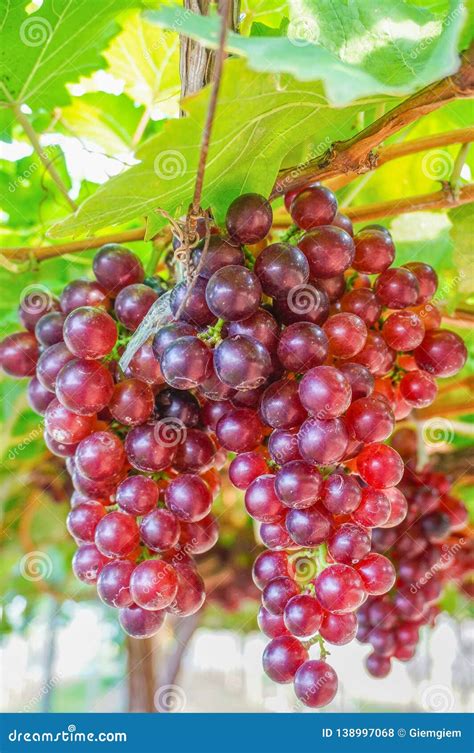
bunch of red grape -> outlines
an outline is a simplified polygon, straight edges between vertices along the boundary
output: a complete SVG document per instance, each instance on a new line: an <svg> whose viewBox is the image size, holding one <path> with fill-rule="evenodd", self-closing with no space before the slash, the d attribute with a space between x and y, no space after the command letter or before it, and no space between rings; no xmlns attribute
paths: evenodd
<svg viewBox="0 0 474 753"><path fill-rule="evenodd" d="M376 677L385 677L390 672L392 659L407 661L414 656L419 639L420 628L424 625L433 625L439 610L437 606L444 585L450 582L461 582L472 575L473 540L465 530L468 522L468 511L463 502L451 495L451 482L447 476L428 467L416 470L416 433L410 429L401 429L393 436L393 444L398 446L405 460L405 471L400 487L409 503L406 518L396 527L388 530L378 529L373 532L374 550L385 553L395 565L397 576L395 588L382 598L370 597L358 611L359 628L357 635L358 640L371 645L374 651L367 657L366 664L369 673Z"/></svg>
<svg viewBox="0 0 474 753"><path fill-rule="evenodd" d="M123 348L168 285L158 278L146 279L140 260L123 246L104 245L92 263L96 281L78 280L67 285L58 301L52 297L38 310L22 301L19 317L27 330L9 336L0 344L0 362L8 375L33 377L28 388L32 408L45 415L45 441L52 452L66 458L75 490L67 526L79 545L73 565L77 578L96 585L101 599L118 609L123 629L137 637L156 633L167 610L183 616L199 609L206 597L193 557L207 551L217 540L217 524L210 511L219 484L217 471L224 465L228 453L236 453L228 471L233 484L244 491L246 510L260 525L260 537L267 550L255 562L254 578L262 593L261 627L272 639L264 654L264 668L277 682L294 682L297 695L307 706L323 706L335 696L338 678L326 662L322 640L344 644L356 634L356 612L368 595L384 594L396 578L389 560L371 550L371 529L399 525L406 513L406 500L396 486L403 476L403 460L385 441L392 433L396 419L435 400L436 378L454 375L466 360L466 348L457 334L439 328L441 313L431 301L438 283L434 269L420 262L391 268L396 252L389 232L381 226L368 226L354 236L349 218L337 212L335 194L318 184L285 199L296 226L276 242L267 243L274 219L269 201L254 193L238 197L227 210L225 235L216 228L190 254L189 265L195 276L169 287L170 318L136 352L123 373L119 362ZM322 661L310 661L303 642L316 636L322 647Z"/></svg>

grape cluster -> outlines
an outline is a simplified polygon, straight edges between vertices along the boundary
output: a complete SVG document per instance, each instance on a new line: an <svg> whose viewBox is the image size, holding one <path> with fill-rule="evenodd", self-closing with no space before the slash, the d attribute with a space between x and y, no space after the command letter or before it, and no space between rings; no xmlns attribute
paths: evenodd
<svg viewBox="0 0 474 753"><path fill-rule="evenodd" d="M259 525L259 536L266 549L255 561L254 580L262 592L261 629L272 639L264 654L265 671L278 682L294 682L297 697L308 706L326 705L336 694L337 676L325 660L324 640L340 645L353 639L357 628L356 611L369 596L380 596L390 589L396 576L389 559L372 550L372 528L399 526L406 514L406 498L396 487L403 475L404 463L396 450L386 444L397 419L435 400L436 378L455 374L466 360L466 348L457 334L439 328L442 316L432 301L438 283L430 265L416 263L394 268L395 247L387 229L372 224L354 235L350 219L337 211L336 196L324 186L314 185L284 198L295 224L286 235L269 243L274 215L267 199L254 193L237 197L227 209L225 233L214 226L190 253L188 268L195 272L177 284L145 276L140 260L129 250L113 244L102 247L93 261L95 281L78 280L67 285L58 301L52 297L40 312L20 304L20 319L26 330L9 336L0 345L0 364L9 375L32 377L28 390L31 406L44 416L46 444L52 452L65 458L74 487L67 527L79 545L72 567L79 580L95 584L102 601L119 609L120 623L129 634L142 637L155 633L167 612L184 615L200 609L206 595L193 558L214 546L218 533L211 507L228 453L235 453L228 471L233 484L245 492L245 509ZM118 361L127 342L168 286L170 316L135 353L124 373ZM321 661L308 660L307 641L321 643Z"/></svg>
<svg viewBox="0 0 474 753"><path fill-rule="evenodd" d="M433 625L439 612L438 604L444 584L455 581L460 582L472 576L473 542L466 530L468 522L467 507L451 493L451 482L447 476L428 467L417 471L416 456L416 433L410 429L400 429L394 435L392 443L399 447L405 461L405 471L400 487L408 502L407 516L399 525L391 529L376 529L373 533L374 550L384 553L395 565L397 576L396 583L390 594L380 597L370 597L358 610L359 626L357 636L359 641L370 644L373 650L366 660L367 669L374 677L386 677L390 671L392 660L408 661L414 656L422 625Z"/></svg>

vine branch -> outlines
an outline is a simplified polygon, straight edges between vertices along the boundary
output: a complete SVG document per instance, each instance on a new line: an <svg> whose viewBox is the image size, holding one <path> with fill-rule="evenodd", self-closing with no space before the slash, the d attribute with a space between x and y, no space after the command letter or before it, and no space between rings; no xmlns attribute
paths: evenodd
<svg viewBox="0 0 474 753"><path fill-rule="evenodd" d="M15 105L14 110L16 118L26 134L45 169L50 175L53 180L73 211L77 211L77 205L70 197L67 189L53 163L46 155L40 143L38 136L25 115L21 110L21 105Z"/></svg>
<svg viewBox="0 0 474 753"><path fill-rule="evenodd" d="M272 193L272 199L288 191L300 188L315 180L327 180L342 174L353 173L358 175L373 169L377 165L378 155L374 150L389 137L423 116L454 100L474 96L474 45L463 56L460 68L455 74L425 88L407 99L385 114L355 136L347 140L335 143L321 156L309 161L304 165L286 169L280 172Z"/></svg>

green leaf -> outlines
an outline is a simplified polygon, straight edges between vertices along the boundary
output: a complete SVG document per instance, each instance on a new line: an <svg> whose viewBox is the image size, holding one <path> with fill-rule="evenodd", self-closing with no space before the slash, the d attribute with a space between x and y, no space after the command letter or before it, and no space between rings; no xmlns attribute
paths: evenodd
<svg viewBox="0 0 474 753"><path fill-rule="evenodd" d="M124 95L117 96L101 92L92 92L72 99L72 103L61 110L61 125L66 134L75 136L80 139L85 139L97 145L105 154L114 156L129 152L132 146L132 138L145 108L135 106L128 96Z"/></svg>
<svg viewBox="0 0 474 753"><path fill-rule="evenodd" d="M226 60L214 124L204 182L203 206L211 206L219 223L231 200L242 192L255 191L268 195L273 185L283 157L295 146L316 133L323 151L336 138L346 138L351 134L356 107L333 109L327 105L319 85L297 82L290 76L281 76L276 80L273 74L258 74L247 69L243 60ZM165 122L162 131L142 145L136 156L142 162L108 181L72 215L53 229L53 235L73 235L128 221L144 214L149 214L149 236L164 224L165 220L152 210L160 207L172 213L185 211L192 197L201 139L201 127L206 114L209 91L208 87L185 101L184 106L189 113L189 117Z"/></svg>
<svg viewBox="0 0 474 753"><path fill-rule="evenodd" d="M26 104L33 110L44 108L49 111L58 106L67 104L70 99L65 84L77 81L81 75L89 75L103 65L102 51L108 42L120 29L115 19L119 12L136 4L133 0L101 0L100 4L92 0L45 0L39 9L28 15L25 10L26 3L22 0L13 0L3 5L0 23L3 44L0 60L0 101L5 105Z"/></svg>
<svg viewBox="0 0 474 753"><path fill-rule="evenodd" d="M474 227L474 204L470 203L451 210L448 214L452 224L451 232L451 236L454 247L454 258L456 265L458 280L458 298L459 302L464 301L474 304L474 297L472 293L472 258L473 247L472 243Z"/></svg>
<svg viewBox="0 0 474 753"><path fill-rule="evenodd" d="M123 80L125 85L125 92L136 102L144 106L156 117L160 117L164 114L177 116L179 111L178 95L180 91L179 68L179 34L163 32L136 12L127 17L123 30L113 41L104 54L114 76Z"/></svg>
<svg viewBox="0 0 474 753"><path fill-rule="evenodd" d="M226 48L228 52L244 56L253 70L290 73L302 81L321 80L327 97L332 104L340 106L360 98L377 94L394 95L406 95L444 76L452 74L458 67L457 47L464 16L460 0L453 0L450 15L444 19L400 0L376 0L369 4L364 0L301 0L289 25L286 37L270 36L244 37L229 31ZM146 11L147 18L168 29L178 29L209 47L217 48L219 20L193 14L177 7L163 7L156 11Z"/></svg>

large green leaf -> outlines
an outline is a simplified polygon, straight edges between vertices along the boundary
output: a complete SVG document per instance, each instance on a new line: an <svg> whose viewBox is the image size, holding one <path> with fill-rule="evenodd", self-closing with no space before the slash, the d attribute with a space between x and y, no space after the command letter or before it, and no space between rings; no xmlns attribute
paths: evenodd
<svg viewBox="0 0 474 753"><path fill-rule="evenodd" d="M225 67L213 129L204 183L203 206L211 206L219 222L232 198L243 192L255 190L267 195L271 190L284 155L311 135L317 134L320 151L324 151L334 139L348 138L352 130L356 106L336 109L329 107L319 84L301 83L286 75L260 74L249 71L243 60L227 60ZM107 226L125 222L144 214L149 214L149 234L164 224L163 218L153 211L158 207L173 213L186 210L192 197L201 138L201 127L206 113L209 91L207 87L184 102L189 117L165 122L161 133L144 143L136 154L141 163L107 182L71 216L51 231L56 235L68 235L94 231Z"/></svg>
<svg viewBox="0 0 474 753"><path fill-rule="evenodd" d="M100 4L92 0L45 0L39 9L28 15L25 10L26 4L25 0L12 0L3 3L0 19L2 42L0 61L0 100L4 105L27 104L33 111L42 108L50 110L69 101L66 84L77 81L82 75L88 75L103 65L102 51L108 42L120 29L115 19L120 11L138 5L135 0L101 0Z"/></svg>
<svg viewBox="0 0 474 753"><path fill-rule="evenodd" d="M407 95L415 90L455 71L459 61L457 53L458 41L464 17L461 0L453 0L450 15L443 18L399 0L375 0L369 4L364 0L298 0L288 27L287 37L273 36L244 37L233 33L228 33L227 48L229 52L247 57L249 66L254 70L290 73L302 81L321 80L328 100L336 105L342 105L363 97L376 94ZM156 11L146 11L147 17L165 28L177 29L212 48L217 47L219 19L199 16L177 7L163 7Z"/></svg>
<svg viewBox="0 0 474 753"><path fill-rule="evenodd" d="M128 17L120 34L114 39L104 54L114 76L124 81L125 91L134 101L144 106L150 111L159 114L177 115L179 111L178 96L180 91L179 68L179 34L164 32L135 12Z"/></svg>

